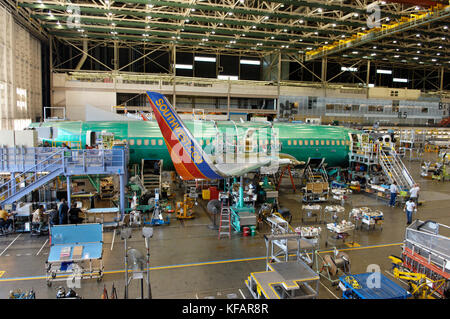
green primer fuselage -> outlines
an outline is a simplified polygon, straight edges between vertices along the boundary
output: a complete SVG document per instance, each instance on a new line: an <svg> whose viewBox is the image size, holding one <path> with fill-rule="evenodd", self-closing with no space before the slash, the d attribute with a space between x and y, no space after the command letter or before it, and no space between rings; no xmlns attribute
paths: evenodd
<svg viewBox="0 0 450 319"><path fill-rule="evenodd" d="M297 160L306 162L310 158L326 158L329 167L336 166L347 166L350 143L350 133L362 134L361 132L343 127L274 122L272 128L266 123L254 122L236 123L229 121L219 121L215 123L211 121L183 121L204 149L213 146L219 133L225 133L229 140L228 147L232 149L236 136L243 136L250 131L254 130L254 134L249 134L251 138L256 139L254 151L260 151L264 149L264 144L269 145L274 134L278 134L278 140L281 146L279 152L294 156ZM53 127L57 133L50 142L59 147L62 142L80 143L83 149L86 144L88 131L113 133L116 140L126 140L130 151L129 158L130 164L136 163L140 164L142 159L162 159L166 170L173 170L173 164L158 125L156 121L65 121L60 122L33 123L29 127Z"/></svg>

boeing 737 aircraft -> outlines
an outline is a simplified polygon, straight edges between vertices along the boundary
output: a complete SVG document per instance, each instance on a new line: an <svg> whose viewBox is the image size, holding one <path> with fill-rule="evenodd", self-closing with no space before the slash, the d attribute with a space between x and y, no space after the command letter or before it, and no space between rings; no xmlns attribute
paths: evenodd
<svg viewBox="0 0 450 319"><path fill-rule="evenodd" d="M52 132L51 136L42 140L47 141L54 146L59 146L64 142L75 147L85 148L85 146L94 144L96 139L103 133L114 134L114 139L126 142L129 149L129 164L141 164L141 159L156 160L163 159L163 169L168 170L176 169L184 179L197 178L220 178L248 171L270 167L270 164L279 165L291 163L307 162L309 158L324 158L328 166L347 166L349 149L352 139L359 139L362 132L343 127L315 125L281 122L248 122L220 121L182 121L167 101L165 97L158 93L148 92L156 120L148 121L131 120L117 121L71 121L32 123L29 128L50 127ZM180 155L174 159L172 152L177 139ZM179 162L190 157L190 163L184 164ZM186 147L188 152L181 152L181 146Z"/></svg>

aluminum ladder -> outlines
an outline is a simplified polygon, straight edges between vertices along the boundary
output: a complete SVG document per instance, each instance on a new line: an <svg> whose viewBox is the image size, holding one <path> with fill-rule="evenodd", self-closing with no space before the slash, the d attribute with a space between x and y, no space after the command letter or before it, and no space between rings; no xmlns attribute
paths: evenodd
<svg viewBox="0 0 450 319"><path fill-rule="evenodd" d="M218 231L219 231L218 236L219 240L222 236L227 235L231 240L231 213L229 203L229 195L223 195L221 192L220 196L221 202L220 223Z"/></svg>
<svg viewBox="0 0 450 319"><path fill-rule="evenodd" d="M414 186L415 182L407 169L403 163L399 156L393 148L387 148L379 147L379 155L378 153L379 162L384 172L388 178L390 183L396 182L399 187L403 190L408 190Z"/></svg>

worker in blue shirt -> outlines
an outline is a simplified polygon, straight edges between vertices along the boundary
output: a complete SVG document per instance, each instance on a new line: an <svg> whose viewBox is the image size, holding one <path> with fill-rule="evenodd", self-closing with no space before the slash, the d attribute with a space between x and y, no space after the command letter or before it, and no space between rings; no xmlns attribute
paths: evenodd
<svg viewBox="0 0 450 319"><path fill-rule="evenodd" d="M59 212L59 225L68 224L68 214L69 208L64 198L62 198L61 201L58 212Z"/></svg>

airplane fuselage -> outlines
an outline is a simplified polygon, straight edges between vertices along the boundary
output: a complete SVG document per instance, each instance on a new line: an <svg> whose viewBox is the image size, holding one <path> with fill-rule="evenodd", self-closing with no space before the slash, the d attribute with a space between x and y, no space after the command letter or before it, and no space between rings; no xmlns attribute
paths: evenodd
<svg viewBox="0 0 450 319"><path fill-rule="evenodd" d="M350 134L360 134L362 132L347 128L334 126L326 126L276 122L272 126L267 123L253 122L237 123L230 121L183 121L204 150L215 146L219 137L223 142L224 148L230 151L236 151L236 136L250 136L247 142L244 137L244 142L252 145L243 146L256 152L267 150L267 145L271 145L272 141L277 141L279 146L278 151L292 156L301 161L306 161L310 158L326 158L329 167L336 166L347 166L350 146ZM86 122L76 121L33 123L30 127L54 127L54 138L48 141L55 146L60 146L63 142L70 143L74 146L79 144L83 149L89 140L89 132L106 132L114 134L114 139L128 142L130 164L140 164L142 159L162 159L165 170L173 170L173 164L159 127L156 121L136 121L90 121ZM252 129L256 133L246 134Z"/></svg>

